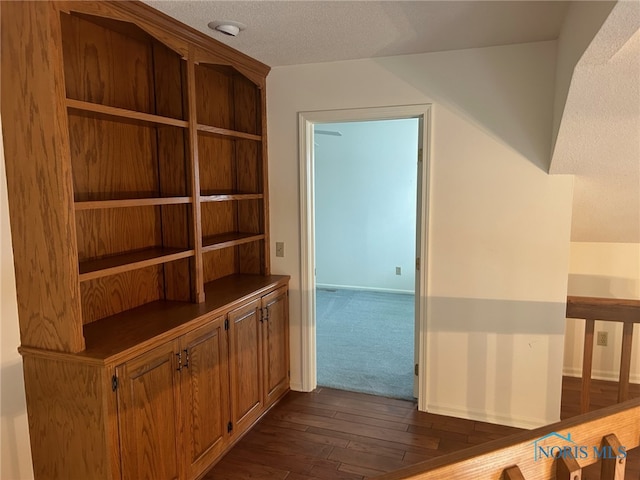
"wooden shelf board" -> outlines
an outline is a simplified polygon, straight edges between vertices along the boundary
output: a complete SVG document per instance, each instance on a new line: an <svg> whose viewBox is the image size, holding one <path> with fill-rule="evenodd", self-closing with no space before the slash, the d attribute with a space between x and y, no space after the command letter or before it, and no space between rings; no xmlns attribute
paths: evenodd
<svg viewBox="0 0 640 480"><path fill-rule="evenodd" d="M81 282L125 272L158 264L165 263L189 257L194 256L194 250L171 248L156 247L107 257L101 259L91 260L80 262L79 269Z"/></svg>
<svg viewBox="0 0 640 480"><path fill-rule="evenodd" d="M68 98L66 101L68 108L86 112L90 112L117 117L124 119L140 121L156 124L187 128L189 123L185 120L177 119L151 114L98 104Z"/></svg>
<svg viewBox="0 0 640 480"><path fill-rule="evenodd" d="M244 193L211 193L205 192L208 194L202 193L200 197L201 202L210 202L233 201L237 201L259 199L263 199L265 195L257 193L248 194Z"/></svg>
<svg viewBox="0 0 640 480"><path fill-rule="evenodd" d="M114 208L135 207L147 206L166 205L185 204L192 203L192 199L189 197L159 197L155 198L141 198L119 199L75 202L74 207L76 211Z"/></svg>
<svg viewBox="0 0 640 480"><path fill-rule="evenodd" d="M262 136L223 128L215 127L201 124L197 124L197 128L199 132L212 134L216 135L232 137L257 141L262 141Z"/></svg>
<svg viewBox="0 0 640 480"><path fill-rule="evenodd" d="M174 339L214 317L221 315L245 302L252 296L259 296L276 287L285 285L290 277L275 275L268 276L239 274L222 278L205 285L206 302L200 304L174 301L156 301L119 314L96 321L84 326L84 335L87 349L73 356L93 359L102 363L118 364L148 349Z"/></svg>
<svg viewBox="0 0 640 480"><path fill-rule="evenodd" d="M233 232L206 237L203 240L203 252L206 252L252 242L264 239L266 235L251 233Z"/></svg>

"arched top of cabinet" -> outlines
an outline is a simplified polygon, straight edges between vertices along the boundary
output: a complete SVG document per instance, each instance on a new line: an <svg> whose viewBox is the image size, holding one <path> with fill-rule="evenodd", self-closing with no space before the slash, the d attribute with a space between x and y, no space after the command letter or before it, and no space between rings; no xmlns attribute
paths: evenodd
<svg viewBox="0 0 640 480"><path fill-rule="evenodd" d="M268 74L270 67L188 26L183 24L143 3L136 1L62 1L56 3L59 10L67 13L74 12L82 13L133 23L159 41L179 54L186 60L190 55L189 46L193 46L193 61L197 63L201 62L224 65L231 65L243 75L261 88L264 86L264 79Z"/></svg>

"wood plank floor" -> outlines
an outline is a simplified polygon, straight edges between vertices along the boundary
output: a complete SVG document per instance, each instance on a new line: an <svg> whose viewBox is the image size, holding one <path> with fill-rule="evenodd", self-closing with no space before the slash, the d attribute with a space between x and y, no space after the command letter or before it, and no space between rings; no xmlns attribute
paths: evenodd
<svg viewBox="0 0 640 480"><path fill-rule="evenodd" d="M311 393L291 392L273 409L205 476L204 480L284 479L291 480L360 480L515 433L518 429L485 423L418 412L414 402L323 388ZM562 416L573 416L579 403L579 379L565 378L563 382ZM595 409L615 402L617 387L610 382L593 381L592 405ZM640 480L640 451L632 451L629 456L626 479ZM596 480L600 477L598 469L590 469L582 475L583 480ZM640 386L634 384L631 396L640 396Z"/></svg>

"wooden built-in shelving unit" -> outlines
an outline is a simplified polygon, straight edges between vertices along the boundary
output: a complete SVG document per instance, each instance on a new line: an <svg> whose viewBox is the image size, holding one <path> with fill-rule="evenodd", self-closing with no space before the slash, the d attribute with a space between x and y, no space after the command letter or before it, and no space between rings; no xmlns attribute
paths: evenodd
<svg viewBox="0 0 640 480"><path fill-rule="evenodd" d="M22 344L35 478L156 479L196 479L289 388L287 276L270 276L266 139L265 84L268 67L137 2L5 2L1 2L2 116ZM176 441L170 434L189 444L186 460L175 452ZM62 406L53 419L50 401ZM165 412L159 423L152 419L157 411ZM61 424L73 426L72 432L60 430Z"/></svg>

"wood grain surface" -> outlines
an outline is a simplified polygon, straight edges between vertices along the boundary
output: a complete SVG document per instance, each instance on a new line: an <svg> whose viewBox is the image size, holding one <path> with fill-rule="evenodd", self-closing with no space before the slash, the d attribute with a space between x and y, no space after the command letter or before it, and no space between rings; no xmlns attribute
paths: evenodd
<svg viewBox="0 0 640 480"><path fill-rule="evenodd" d="M226 191L237 192L237 185L235 177L236 166L234 161L235 155L235 143L232 139L216 136L198 134L198 154L200 170L199 172L200 188L202 192L209 191Z"/></svg>
<svg viewBox="0 0 640 480"><path fill-rule="evenodd" d="M31 435L31 453L33 460L35 478L51 479L58 478L78 479L85 478L112 478L111 464L107 453L112 446L107 417L116 413L107 407L106 400L111 391L105 391L109 384L102 383L102 368L84 364L52 360L25 355L23 361L26 397Z"/></svg>
<svg viewBox="0 0 640 480"><path fill-rule="evenodd" d="M69 140L66 114L60 26L54 5L48 2L2 2L0 19L1 95L0 99L7 181L21 341L22 345L76 353L84 348L77 263L76 231L74 219Z"/></svg>
<svg viewBox="0 0 640 480"><path fill-rule="evenodd" d="M207 301L199 304L183 302L165 301L152 302L88 324L83 328L88 348L72 357L77 358L96 359L103 363L120 363L169 339L174 339L201 324L205 319L218 316L242 305L247 301L265 294L274 289L287 284L289 276L232 275L207 283L205 287Z"/></svg>
<svg viewBox="0 0 640 480"><path fill-rule="evenodd" d="M111 21L97 17L61 14L66 93L68 98L146 113L155 113L152 69L153 58L150 40L145 41L146 35L131 24L113 25L121 22ZM103 23L108 23L109 28L103 27ZM140 33L132 32L135 28Z"/></svg>
<svg viewBox="0 0 640 480"><path fill-rule="evenodd" d="M236 162L237 191L245 193L263 193L264 189L263 183L264 179L260 143L246 140L236 140L236 154L235 158Z"/></svg>
<svg viewBox="0 0 640 480"><path fill-rule="evenodd" d="M232 421L234 428L237 432L246 430L259 416L263 407L263 373L262 342L260 314L261 300L257 299L229 313L230 374Z"/></svg>
<svg viewBox="0 0 640 480"><path fill-rule="evenodd" d="M116 370L120 385L117 391L120 435L120 453L122 461L122 480L154 479L161 480L178 480L180 476L179 440L177 423L181 412L177 384L179 380L175 359L176 345L171 341L119 366Z"/></svg>
<svg viewBox="0 0 640 480"><path fill-rule="evenodd" d="M208 65L200 64L195 66L196 93L197 105L197 123L203 125L231 130L235 130L235 125L233 105L233 82L232 71L229 67Z"/></svg>
<svg viewBox="0 0 640 480"><path fill-rule="evenodd" d="M264 402L267 407L271 405L289 389L289 311L288 288L280 288L262 298L262 308L267 310L266 317L263 322L263 330L264 394Z"/></svg>
<svg viewBox="0 0 640 480"><path fill-rule="evenodd" d="M280 402L205 476L203 480L244 480L248 478L311 480L361 480L371 478L431 459L458 452L517 434L523 430L499 425L426 413L417 411L416 402L324 388L319 388L311 393L291 392ZM564 377L562 393L563 418L568 418L579 414L580 378ZM617 383L594 380L592 395L594 409L616 404ZM640 479L640 449L636 448L629 453L625 479ZM583 479L600 479L600 464L594 464L584 470ZM633 394L640 397L640 385L633 385ZM524 478L542 478L528 476L523 468ZM512 466L515 459L511 459L506 467ZM450 480L459 478L453 475L446 478ZM487 477L476 475L473 480Z"/></svg>
<svg viewBox="0 0 640 480"><path fill-rule="evenodd" d="M136 192L138 197L160 197L156 142L156 130L154 126L137 125L110 119L78 115L71 112L69 116L69 136L71 144L71 158L75 193L77 202L97 194L99 199L121 198L125 192Z"/></svg>
<svg viewBox="0 0 640 480"><path fill-rule="evenodd" d="M233 201L229 202L214 202L204 203L201 205L202 219L202 233L203 237L208 237L220 234L234 232L238 232L238 202Z"/></svg>
<svg viewBox="0 0 640 480"><path fill-rule="evenodd" d="M158 246L162 246L161 213L160 207L155 206L147 207L119 208L111 209L91 210L76 212L76 217L78 240L78 257L80 262Z"/></svg>
<svg viewBox="0 0 640 480"><path fill-rule="evenodd" d="M265 412L263 398L284 394L284 383L274 384L284 371L283 306L275 301L272 331L262 324L256 309L234 319L230 341L224 326L224 316L248 303L259 305L262 294L287 284L287 277L250 276L268 271L266 166L264 85L268 67L192 30L139 2L5 2L1 3L2 116L13 121L3 124L23 353L25 361L36 478L179 479L198 477ZM270 389L264 381L263 360L270 364ZM69 404L45 409L41 407L47 400ZM185 362L177 374L176 353L184 355ZM204 253L203 238L208 238L214 251ZM231 436L225 431L229 418L236 423ZM114 373L121 384L110 391ZM271 347L263 349L263 331ZM55 392L55 381L68 383ZM234 374L239 386L229 382ZM210 196L201 203L201 192Z"/></svg>
<svg viewBox="0 0 640 480"><path fill-rule="evenodd" d="M85 325L100 319L108 317L140 306L148 303L163 299L164 286L162 265L155 265L146 268L133 270L87 281L81 283L83 321Z"/></svg>
<svg viewBox="0 0 640 480"><path fill-rule="evenodd" d="M204 269L202 253L202 231L200 193L201 189L200 182L200 162L198 142L195 65L193 59L193 46L189 46L189 56L184 74L187 90L187 94L185 100L189 123L189 135L187 145L187 161L188 183L193 201L191 222L190 239L195 251L195 255L190 273L192 278L192 297L193 301L200 303L205 301L204 284Z"/></svg>
<svg viewBox="0 0 640 480"><path fill-rule="evenodd" d="M238 258L239 264L238 269L239 273L246 274L266 275L266 259L265 254L266 234L265 236L265 240L242 244L237 247L238 251Z"/></svg>
<svg viewBox="0 0 640 480"><path fill-rule="evenodd" d="M241 75L236 74L233 78L233 103L235 123L234 128L238 131L257 135L261 135L261 122L260 99L259 90L256 84Z"/></svg>
<svg viewBox="0 0 640 480"><path fill-rule="evenodd" d="M203 264L203 268L205 285L210 282L236 274L239 272L237 256L237 247L214 249L206 251L202 254Z"/></svg>
<svg viewBox="0 0 640 480"><path fill-rule="evenodd" d="M197 478L226 447L227 431L227 424L230 419L228 365L228 338L224 326L225 317L221 316L214 319L204 326L194 330L180 339L180 349L188 360L181 373L181 392L184 417L183 439L185 467L189 478Z"/></svg>
<svg viewBox="0 0 640 480"><path fill-rule="evenodd" d="M590 297L568 296L567 300L566 317L571 318L600 320L619 321L633 323L640 323L640 300Z"/></svg>

